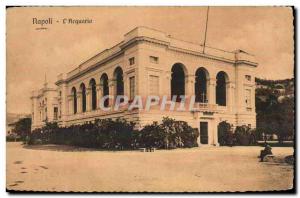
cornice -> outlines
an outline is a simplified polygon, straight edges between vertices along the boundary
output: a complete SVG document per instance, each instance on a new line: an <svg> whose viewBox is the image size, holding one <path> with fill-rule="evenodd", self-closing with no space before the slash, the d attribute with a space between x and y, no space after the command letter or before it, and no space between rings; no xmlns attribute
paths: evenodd
<svg viewBox="0 0 300 198"><path fill-rule="evenodd" d="M166 41L159 40L157 39L144 36L139 36L141 37L135 37L130 40L126 42L121 42L115 46L113 47L117 47L119 45L120 50L101 60L95 63L80 71L72 76L68 77L65 79L60 79L54 83L57 85L59 85L63 83L66 83L77 78L78 78L88 72L97 68L124 53L127 48L137 44L141 42L146 42L152 44L157 44L166 47L167 50L170 50L176 52L192 55L209 59L228 63L233 64L237 66L244 64L251 66L257 67L257 63L245 60L237 60L220 57L204 53L197 51L190 50L173 46L171 46L170 42ZM106 51L108 51L113 48L109 48L111 49L105 50L89 59L81 64L76 68L73 70L78 69L80 69L81 66L96 57L100 54Z"/></svg>

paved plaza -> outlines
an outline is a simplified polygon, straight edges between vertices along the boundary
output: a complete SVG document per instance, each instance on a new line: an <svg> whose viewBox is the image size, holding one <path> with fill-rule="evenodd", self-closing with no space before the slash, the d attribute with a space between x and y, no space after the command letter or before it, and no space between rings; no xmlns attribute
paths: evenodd
<svg viewBox="0 0 300 198"><path fill-rule="evenodd" d="M99 151L63 146L50 145L29 147L25 148L19 143L7 143L7 182L7 189L18 190L51 191L125 191L140 191L177 192L190 191L194 192L219 191L250 191L279 190L292 188L293 182L293 166L282 163L273 163L267 162L261 163L257 157L262 147L251 146L247 147L207 147L187 149L165 150L159 150L154 152L122 151L113 152L111 151ZM293 154L293 147L274 147L273 152L275 156L285 156Z"/></svg>

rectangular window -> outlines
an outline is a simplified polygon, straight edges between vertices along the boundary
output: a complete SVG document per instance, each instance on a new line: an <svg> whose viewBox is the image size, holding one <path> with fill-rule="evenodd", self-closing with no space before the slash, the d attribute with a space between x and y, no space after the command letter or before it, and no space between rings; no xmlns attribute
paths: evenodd
<svg viewBox="0 0 300 198"><path fill-rule="evenodd" d="M149 94L154 96L159 95L159 78L158 76L150 75L149 78Z"/></svg>
<svg viewBox="0 0 300 198"><path fill-rule="evenodd" d="M135 95L135 77L133 76L134 77L130 77L129 79L130 85L129 83L130 87L130 100L133 100Z"/></svg>
<svg viewBox="0 0 300 198"><path fill-rule="evenodd" d="M245 101L247 110L251 110L251 90L250 89L246 89L245 92Z"/></svg>
<svg viewBox="0 0 300 198"><path fill-rule="evenodd" d="M153 63L158 64L159 62L159 58L154 56L150 56L150 62Z"/></svg>
<svg viewBox="0 0 300 198"><path fill-rule="evenodd" d="M130 65L134 65L135 63L135 59L136 58L133 57L129 58L129 63Z"/></svg>
<svg viewBox="0 0 300 198"><path fill-rule="evenodd" d="M251 76L249 75L245 75L246 80L251 81Z"/></svg>
<svg viewBox="0 0 300 198"><path fill-rule="evenodd" d="M54 107L54 120L57 120L58 118L58 107Z"/></svg>

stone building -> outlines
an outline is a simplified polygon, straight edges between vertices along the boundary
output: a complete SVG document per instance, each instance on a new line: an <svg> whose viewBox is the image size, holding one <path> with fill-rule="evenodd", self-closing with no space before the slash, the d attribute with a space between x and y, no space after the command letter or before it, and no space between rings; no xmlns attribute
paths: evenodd
<svg viewBox="0 0 300 198"><path fill-rule="evenodd" d="M57 96L57 90L56 88L52 88L47 85L49 84L45 82L42 88L38 90L34 91L33 90L31 96L32 106L31 108L32 110L31 116L32 120L32 128L38 128L44 126L47 121L50 122L57 121L59 120L58 113L59 107L58 109Z"/></svg>
<svg viewBox="0 0 300 198"><path fill-rule="evenodd" d="M66 126L93 121L97 118L123 118L136 122L138 127L160 120L166 116L187 122L193 127L200 131L199 144L218 145L217 129L220 122L227 121L234 126L241 125L247 125L251 127L256 127L255 99L255 70L257 66L253 56L241 50L231 52L209 47L204 47L198 44L180 40L160 31L145 27L137 27L124 35L124 40L111 48L103 51L84 62L70 72L58 75L55 90L44 88L32 96L32 108L33 120L32 129L42 126L46 117L49 121L56 120L61 126ZM143 98L150 95L167 96L171 99L175 95L184 95L189 96L196 95L196 108L192 111L188 110L178 111L163 110L154 107L149 111L135 109L131 110L127 108L113 109L114 99L104 101L104 107L111 107L111 111L104 111L100 108L100 98L107 95L128 95L130 102L137 94ZM182 104L180 98L176 98L175 106Z"/></svg>

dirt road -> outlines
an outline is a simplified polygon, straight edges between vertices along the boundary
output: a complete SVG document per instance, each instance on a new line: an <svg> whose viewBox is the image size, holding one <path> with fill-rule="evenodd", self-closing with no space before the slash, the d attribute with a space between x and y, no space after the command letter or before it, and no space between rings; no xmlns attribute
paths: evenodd
<svg viewBox="0 0 300 198"><path fill-rule="evenodd" d="M293 176L293 167L286 164L260 163L257 156L261 147L210 147L187 149L180 149L168 151L161 150L150 153L146 153L134 151L122 151L118 152L81 150L71 148L62 146L48 146L40 148L25 148L19 143L7 143L7 188L17 190L52 191L137 191L181 192L186 191L192 192L223 191L250 191L279 190L292 188ZM273 148L274 155L288 155L293 153L293 148Z"/></svg>

